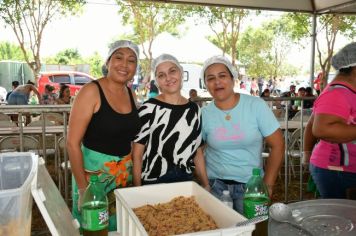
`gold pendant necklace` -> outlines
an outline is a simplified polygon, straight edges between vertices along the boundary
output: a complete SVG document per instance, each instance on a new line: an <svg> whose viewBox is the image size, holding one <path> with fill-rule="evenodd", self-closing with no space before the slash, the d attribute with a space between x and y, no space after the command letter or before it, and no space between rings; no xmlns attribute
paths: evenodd
<svg viewBox="0 0 356 236"><path fill-rule="evenodd" d="M230 114L232 110L227 111L221 110L221 111L225 113L225 120L229 121L230 119L231 121L231 117L232 118Z"/></svg>

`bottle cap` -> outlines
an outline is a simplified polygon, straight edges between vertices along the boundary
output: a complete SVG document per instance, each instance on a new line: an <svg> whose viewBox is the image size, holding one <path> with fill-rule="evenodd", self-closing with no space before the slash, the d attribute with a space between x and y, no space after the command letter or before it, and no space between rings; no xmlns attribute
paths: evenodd
<svg viewBox="0 0 356 236"><path fill-rule="evenodd" d="M253 168L252 174L255 175L259 176L261 172L259 168Z"/></svg>
<svg viewBox="0 0 356 236"><path fill-rule="evenodd" d="M223 190L223 194L225 195L229 195L230 194L229 190Z"/></svg>
<svg viewBox="0 0 356 236"><path fill-rule="evenodd" d="M91 175L90 178L90 182L97 182L98 180L98 176L96 175Z"/></svg>

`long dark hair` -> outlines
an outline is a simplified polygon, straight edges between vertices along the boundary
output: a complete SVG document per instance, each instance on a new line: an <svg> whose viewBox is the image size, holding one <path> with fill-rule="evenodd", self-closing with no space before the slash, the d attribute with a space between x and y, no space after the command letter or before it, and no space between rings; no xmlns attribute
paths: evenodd
<svg viewBox="0 0 356 236"><path fill-rule="evenodd" d="M60 87L59 94L59 98L63 98L63 94L65 90L65 89L69 88L69 86L65 84L61 84Z"/></svg>

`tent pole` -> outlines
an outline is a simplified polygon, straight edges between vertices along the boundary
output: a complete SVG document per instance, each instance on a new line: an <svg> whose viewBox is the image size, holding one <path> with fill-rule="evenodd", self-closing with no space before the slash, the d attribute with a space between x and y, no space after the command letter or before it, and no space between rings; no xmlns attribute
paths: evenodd
<svg viewBox="0 0 356 236"><path fill-rule="evenodd" d="M313 81L314 83L314 76L315 58L315 53L316 35L316 27L317 21L316 23L317 16L315 12L314 12L312 16L312 34L311 41L312 39L311 46L311 52L310 75L310 85L314 91Z"/></svg>

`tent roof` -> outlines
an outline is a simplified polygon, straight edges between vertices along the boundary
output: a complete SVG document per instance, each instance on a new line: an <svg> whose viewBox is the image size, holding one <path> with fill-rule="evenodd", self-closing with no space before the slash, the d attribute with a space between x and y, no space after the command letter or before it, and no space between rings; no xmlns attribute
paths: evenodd
<svg viewBox="0 0 356 236"><path fill-rule="evenodd" d="M159 1L169 3L175 3L196 4L207 5L226 6L244 8L254 9L269 10L286 11L297 12L304 12L320 14L329 13L335 13L356 14L356 0L152 0L155 1Z"/></svg>

